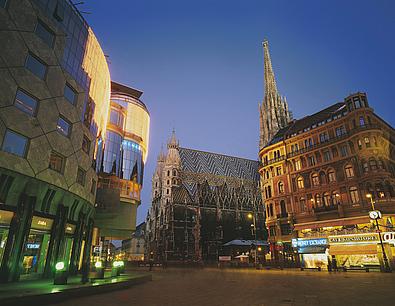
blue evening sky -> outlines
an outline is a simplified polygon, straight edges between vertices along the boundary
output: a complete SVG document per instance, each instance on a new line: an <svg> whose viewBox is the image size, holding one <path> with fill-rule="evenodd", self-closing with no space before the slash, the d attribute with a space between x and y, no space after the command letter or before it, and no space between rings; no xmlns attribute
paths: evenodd
<svg viewBox="0 0 395 306"><path fill-rule="evenodd" d="M151 131L148 161L146 166L142 202L138 210L138 222L144 221L150 203L151 179L161 145L166 143L174 126L181 146L249 158L257 159L259 127L258 104L263 98L263 54L261 44L264 38L268 39L278 87L281 94L286 96L291 110L296 118L312 113L343 99L352 92L363 91L368 93L369 103L381 117L394 126L392 92L394 88L395 54L395 1L391 0L340 0L297 0L238 0L139 0L95 0L78 6L80 10L91 12L86 17L109 58L111 75L113 80L144 91L142 98L151 113Z"/></svg>

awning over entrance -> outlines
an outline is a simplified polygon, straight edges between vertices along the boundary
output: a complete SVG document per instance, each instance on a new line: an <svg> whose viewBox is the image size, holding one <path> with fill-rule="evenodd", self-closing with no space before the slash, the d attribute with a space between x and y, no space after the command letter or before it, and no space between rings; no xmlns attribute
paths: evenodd
<svg viewBox="0 0 395 306"><path fill-rule="evenodd" d="M373 254L377 254L377 245L375 244L356 244L352 245L330 245L329 248L329 254L332 255L358 255Z"/></svg>
<svg viewBox="0 0 395 306"><path fill-rule="evenodd" d="M358 217L346 218L330 220L320 221L316 221L304 223L299 223L294 225L295 229L295 230L312 229L334 226L340 226L351 225L359 223L369 223L370 221L369 216L361 216L363 217Z"/></svg>

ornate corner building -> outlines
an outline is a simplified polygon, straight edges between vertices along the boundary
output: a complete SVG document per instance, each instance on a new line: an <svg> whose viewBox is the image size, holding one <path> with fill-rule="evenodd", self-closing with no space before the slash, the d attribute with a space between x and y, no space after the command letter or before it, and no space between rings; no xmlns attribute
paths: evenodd
<svg viewBox="0 0 395 306"><path fill-rule="evenodd" d="M247 219L248 213L253 213L261 222L257 224L257 235L262 239L266 234L264 226L264 214L259 187L258 161L189 149L180 147L174 132L167 146L167 154L161 152L158 158L155 172L152 179L152 205L148 213L146 224L146 254L153 257L159 261L217 261L223 244L236 238L252 239L251 226L251 221Z"/></svg>
<svg viewBox="0 0 395 306"><path fill-rule="evenodd" d="M367 266L380 266L383 270L386 256L390 265L394 266L394 254L395 195L394 132L393 128L378 116L369 105L366 94L356 93L345 98L343 102L336 103L316 113L297 120L292 120L284 126L274 124L274 133L268 143L265 135L259 154L262 165L260 169L262 195L266 208L266 225L268 229L273 260L300 264L305 268L318 267L325 269L334 264L344 267ZM375 223L369 218L369 211L373 210L372 201L375 209L380 210L383 215L378 224L384 243L382 248L379 243L380 239ZM271 94L269 84L273 84L274 77L267 75L265 62L266 94ZM275 111L269 106L261 110L269 114ZM265 54L265 61L270 62L270 58Z"/></svg>

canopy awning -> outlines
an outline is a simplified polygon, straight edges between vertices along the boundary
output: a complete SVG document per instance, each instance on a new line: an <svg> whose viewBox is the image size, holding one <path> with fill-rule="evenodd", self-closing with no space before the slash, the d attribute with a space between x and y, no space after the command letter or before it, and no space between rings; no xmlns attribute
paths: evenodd
<svg viewBox="0 0 395 306"><path fill-rule="evenodd" d="M268 244L266 241L258 240L246 240L234 239L224 244L223 246L251 246L252 244L262 246L268 246Z"/></svg>

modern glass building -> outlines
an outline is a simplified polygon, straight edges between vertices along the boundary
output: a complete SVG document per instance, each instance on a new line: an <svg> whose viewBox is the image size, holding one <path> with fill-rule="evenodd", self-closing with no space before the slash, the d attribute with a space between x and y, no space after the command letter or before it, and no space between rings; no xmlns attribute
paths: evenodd
<svg viewBox="0 0 395 306"><path fill-rule="evenodd" d="M0 276L0 282L16 281L22 278L35 278L52 276L56 262L63 261L71 274L88 270L93 227L94 208L98 178L97 172L103 163L103 151L110 105L110 75L105 56L92 30L72 3L67 0L37 0L23 1L8 0L0 2L0 58Z"/></svg>
<svg viewBox="0 0 395 306"><path fill-rule="evenodd" d="M109 111L106 135L106 142L103 151L103 157L99 179L97 198L96 224L100 229L100 234L105 240L130 238L136 227L136 216L137 208L140 203L140 192L142 188L144 167L148 152L149 130L150 117L146 106L140 99L143 92L117 83L111 82L111 105Z"/></svg>

